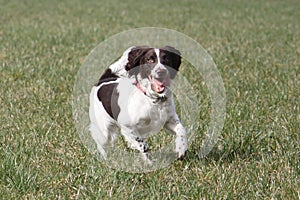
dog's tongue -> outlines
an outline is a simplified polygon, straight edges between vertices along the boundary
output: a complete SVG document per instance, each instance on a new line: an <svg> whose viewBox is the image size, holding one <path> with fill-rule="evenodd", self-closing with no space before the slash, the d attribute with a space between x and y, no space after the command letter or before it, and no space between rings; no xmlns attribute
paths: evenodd
<svg viewBox="0 0 300 200"><path fill-rule="evenodd" d="M153 79L152 83L153 85L153 90L158 93L159 93L163 92L165 87L164 86L163 82L158 81L157 79Z"/></svg>

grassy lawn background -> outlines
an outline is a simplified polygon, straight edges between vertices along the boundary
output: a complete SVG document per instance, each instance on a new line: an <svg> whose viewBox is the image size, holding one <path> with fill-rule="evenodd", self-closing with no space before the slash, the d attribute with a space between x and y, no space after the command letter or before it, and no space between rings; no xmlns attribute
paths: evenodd
<svg viewBox="0 0 300 200"><path fill-rule="evenodd" d="M56 0L32 1L0 0L0 141L0 195L2 199L77 199L199 199L271 199L298 199L300 195L300 134L300 22L300 3L296 0L281 1L277 0L260 1L232 0L174 1L170 0L162 1L81 1L77 0L61 1ZM202 141L194 141L185 159L174 163L167 168L145 174L132 174L110 169L91 156L82 144L74 127L71 103L75 75L85 57L98 44L110 36L125 30L146 26L151 26L175 29L197 40L213 57L219 69L225 85L227 97L227 115L225 125L219 142L205 159L199 159L196 154Z"/></svg>

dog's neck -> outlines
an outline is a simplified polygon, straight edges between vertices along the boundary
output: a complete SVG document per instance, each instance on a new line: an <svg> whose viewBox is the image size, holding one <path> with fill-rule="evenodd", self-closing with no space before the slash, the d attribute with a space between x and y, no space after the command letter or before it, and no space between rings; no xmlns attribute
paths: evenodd
<svg viewBox="0 0 300 200"><path fill-rule="evenodd" d="M135 85L144 95L147 95L144 89L143 89L138 81L137 82L136 80Z"/></svg>

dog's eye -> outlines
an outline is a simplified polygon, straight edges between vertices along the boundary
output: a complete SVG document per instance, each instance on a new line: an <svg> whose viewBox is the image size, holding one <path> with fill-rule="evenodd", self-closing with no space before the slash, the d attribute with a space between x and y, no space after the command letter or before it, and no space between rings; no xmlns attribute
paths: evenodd
<svg viewBox="0 0 300 200"><path fill-rule="evenodd" d="M148 58L147 61L147 63L154 63L154 60L150 58Z"/></svg>

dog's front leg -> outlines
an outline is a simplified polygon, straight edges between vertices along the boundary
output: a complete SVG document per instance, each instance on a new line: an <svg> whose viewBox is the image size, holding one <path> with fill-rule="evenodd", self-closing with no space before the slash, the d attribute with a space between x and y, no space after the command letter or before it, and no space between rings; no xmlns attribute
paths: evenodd
<svg viewBox="0 0 300 200"><path fill-rule="evenodd" d="M147 151L149 150L149 146L148 145L145 141L145 138L143 138L139 137L132 133L132 131L127 128L123 127L121 129L121 133L124 137L130 148L135 149L139 151L140 151L142 158L147 164L152 164L151 160L149 159L147 155Z"/></svg>
<svg viewBox="0 0 300 200"><path fill-rule="evenodd" d="M177 115L178 114L176 114L168 120L164 127L176 135L175 144L175 152L177 153L178 157L178 158L182 158L185 154L186 151L188 147L188 143L186 131L184 127L181 123Z"/></svg>

